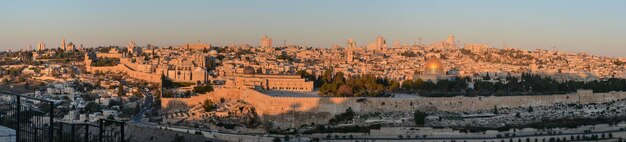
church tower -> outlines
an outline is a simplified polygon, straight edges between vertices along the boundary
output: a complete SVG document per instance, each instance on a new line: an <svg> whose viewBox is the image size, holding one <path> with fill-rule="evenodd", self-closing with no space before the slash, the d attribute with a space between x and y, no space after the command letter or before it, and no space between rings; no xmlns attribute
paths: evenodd
<svg viewBox="0 0 626 142"><path fill-rule="evenodd" d="M136 47L136 45L133 41L129 41L128 46L127 44L127 48L128 52L132 53L133 52L135 47Z"/></svg>

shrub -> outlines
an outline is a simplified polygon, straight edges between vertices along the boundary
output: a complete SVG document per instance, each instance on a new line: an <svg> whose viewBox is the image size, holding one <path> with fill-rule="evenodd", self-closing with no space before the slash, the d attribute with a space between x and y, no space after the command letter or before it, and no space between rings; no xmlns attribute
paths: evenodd
<svg viewBox="0 0 626 142"><path fill-rule="evenodd" d="M195 93L202 94L206 93L211 92L214 90L212 86L209 84L202 86L197 86L193 88L193 92Z"/></svg>

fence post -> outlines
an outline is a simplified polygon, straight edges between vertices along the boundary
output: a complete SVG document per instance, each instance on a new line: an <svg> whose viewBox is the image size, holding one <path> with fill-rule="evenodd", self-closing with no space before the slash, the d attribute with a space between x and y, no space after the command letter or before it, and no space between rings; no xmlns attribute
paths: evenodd
<svg viewBox="0 0 626 142"><path fill-rule="evenodd" d="M53 136L54 138L53 129L54 125L53 121L54 115L54 106L53 102L50 102L50 109L49 124L49 133L48 131L49 136L49 140L47 141L52 142L53 142Z"/></svg>
<svg viewBox="0 0 626 142"><path fill-rule="evenodd" d="M64 140L65 134L63 131L63 123L58 123L59 125L59 131L58 136L59 134L59 139L57 140Z"/></svg>
<svg viewBox="0 0 626 142"><path fill-rule="evenodd" d="M121 142L124 142L124 122L122 122L121 125Z"/></svg>
<svg viewBox="0 0 626 142"><path fill-rule="evenodd" d="M87 142L90 141L89 138L89 128L90 128L89 124L85 124L84 127L85 125L85 140L83 141Z"/></svg>
<svg viewBox="0 0 626 142"><path fill-rule="evenodd" d="M71 128L71 141L74 142L75 141L74 137L75 139L75 125L74 124L70 124Z"/></svg>
<svg viewBox="0 0 626 142"><path fill-rule="evenodd" d="M20 134L21 133L20 130L21 130L20 125L21 117L20 119L21 115L21 97L18 95L16 95L17 100L17 104L16 106L17 110L16 115L17 113L17 121L15 131L16 129L16 141L21 141Z"/></svg>
<svg viewBox="0 0 626 142"><path fill-rule="evenodd" d="M103 132L104 134L103 125L103 121L101 118L99 121L99 142L103 142Z"/></svg>

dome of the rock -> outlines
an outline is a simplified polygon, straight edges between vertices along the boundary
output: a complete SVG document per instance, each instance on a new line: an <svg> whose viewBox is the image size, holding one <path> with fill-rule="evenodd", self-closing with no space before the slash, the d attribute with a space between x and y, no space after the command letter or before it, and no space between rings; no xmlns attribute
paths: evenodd
<svg viewBox="0 0 626 142"><path fill-rule="evenodd" d="M424 68L425 68L424 71L425 74L443 74L445 73L443 63L438 59L433 57L433 58L430 59L425 63Z"/></svg>

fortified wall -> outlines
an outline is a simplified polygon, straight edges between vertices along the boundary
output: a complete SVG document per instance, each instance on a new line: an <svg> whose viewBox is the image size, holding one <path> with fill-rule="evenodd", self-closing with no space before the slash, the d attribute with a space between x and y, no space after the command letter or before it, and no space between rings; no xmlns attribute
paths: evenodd
<svg viewBox="0 0 626 142"><path fill-rule="evenodd" d="M289 113L293 111L300 112L324 113L337 114L344 112L347 108L351 108L356 112L364 113L375 112L404 112L417 110L430 111L434 110L453 111L462 111L491 109L495 106L500 107L516 107L539 106L551 105L557 103L576 103L581 104L605 102L626 98L626 92L600 93L594 93L590 91L582 90L575 93L558 95L522 96L458 97L424 97L402 98L374 98L352 97L275 97L267 95L252 89L244 88L218 88L210 93L188 98L161 98L161 105L164 109L168 109L168 106L176 105L191 106L199 104L208 99L218 103L222 98L228 100L243 100L254 106L258 114L262 116L274 116Z"/></svg>
<svg viewBox="0 0 626 142"><path fill-rule="evenodd" d="M99 53L95 54L95 58L118 58L121 62L115 66L109 66L97 67L91 66L92 58L94 56L89 56L89 54L85 54L85 61L86 68L88 72L97 72L95 71L107 72L124 73L133 78L143 80L150 82L154 82L159 83L161 80L161 76L164 75L170 79L176 82L183 82L194 83L198 81L206 81L208 76L207 71L200 69L201 70L196 69L180 70L169 70L161 71L157 69L159 71L154 70L155 65L147 64L139 64L131 62L131 58L124 58L121 54L113 50L109 53Z"/></svg>
<svg viewBox="0 0 626 142"><path fill-rule="evenodd" d="M130 61L129 60L125 58L121 58L123 54L115 53L116 51L111 52L113 53L99 53L94 55L99 58L105 57L110 58L119 58L121 63L114 66L103 66L99 67L91 66L92 58L87 54L85 54L85 60L84 60L87 73L88 72L92 72L92 73L100 71L101 72L124 73L133 78L143 80L150 82L159 83L161 82L161 75L159 74L155 74L142 72L134 70L128 66L126 65L130 63Z"/></svg>
<svg viewBox="0 0 626 142"><path fill-rule="evenodd" d="M124 73L133 78L148 81L148 82L159 83L161 82L161 75L159 74L144 73L144 72L135 71L123 64L119 64L115 66L113 66L95 67L88 65L86 67L87 71L90 72L98 72L96 71L104 72L123 73Z"/></svg>

